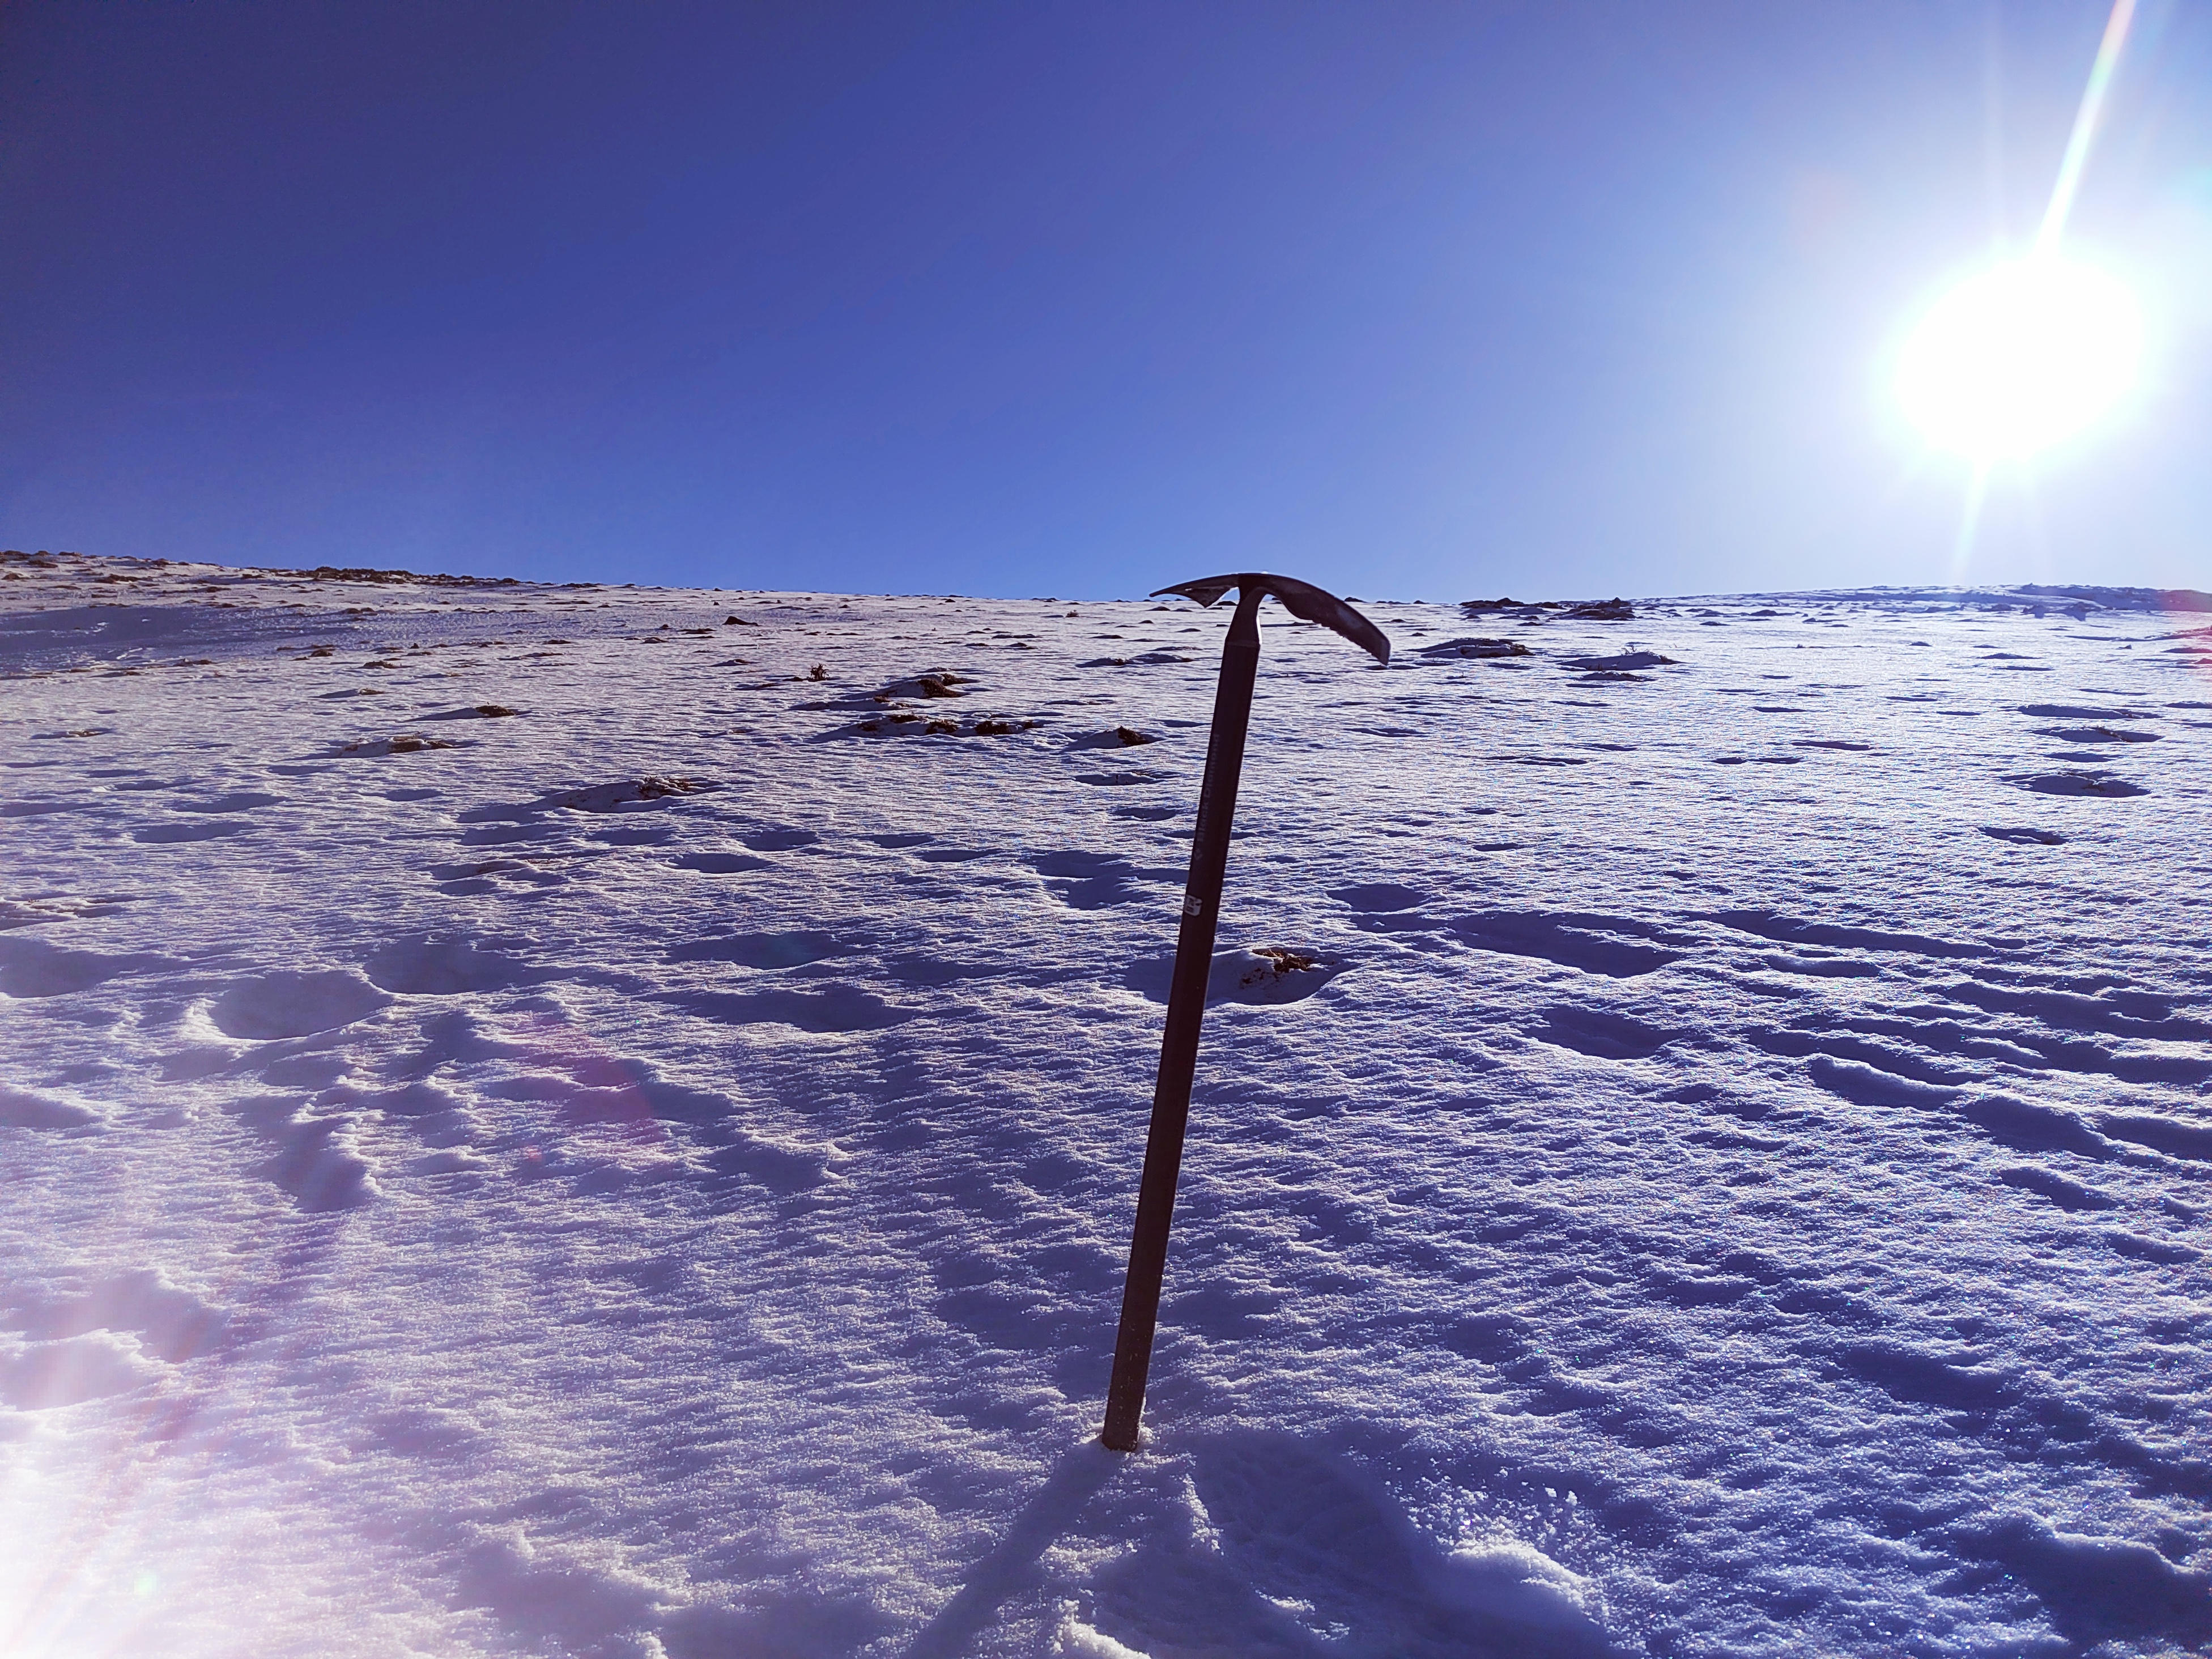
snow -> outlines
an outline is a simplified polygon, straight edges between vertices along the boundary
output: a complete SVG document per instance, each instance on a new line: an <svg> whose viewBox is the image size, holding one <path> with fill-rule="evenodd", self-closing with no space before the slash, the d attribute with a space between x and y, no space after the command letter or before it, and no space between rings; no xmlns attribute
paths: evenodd
<svg viewBox="0 0 2212 1659"><path fill-rule="evenodd" d="M1374 603L1391 667L1271 610L1142 1453L1096 1445L1223 613L1175 605L529 586L21 556L0 563L0 1653L53 1655L2154 1655L2212 1640L2207 1243L2212 1203L2212 971L2206 953L2212 631L2196 597L2095 587L1718 596L1591 609Z"/></svg>

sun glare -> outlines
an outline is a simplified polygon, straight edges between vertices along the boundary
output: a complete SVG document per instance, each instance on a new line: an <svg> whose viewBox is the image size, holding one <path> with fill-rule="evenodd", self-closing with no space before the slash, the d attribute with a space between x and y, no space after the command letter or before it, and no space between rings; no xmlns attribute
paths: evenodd
<svg viewBox="0 0 2212 1659"><path fill-rule="evenodd" d="M1990 268L1960 283L1929 308L1905 341L1898 366L1897 392L1903 410L1931 443L1981 464L2026 457L2071 437L2112 409L2134 385L2142 347L2142 319L2132 295L2109 273L2051 255L2039 254Z"/></svg>

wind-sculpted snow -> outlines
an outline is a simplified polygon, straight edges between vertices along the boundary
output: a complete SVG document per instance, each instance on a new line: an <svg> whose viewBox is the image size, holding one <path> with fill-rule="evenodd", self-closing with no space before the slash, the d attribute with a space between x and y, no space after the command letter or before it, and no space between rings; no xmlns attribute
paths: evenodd
<svg viewBox="0 0 2212 1659"><path fill-rule="evenodd" d="M535 587L64 559L0 562L0 1653L28 1655L1115 1656L2017 1656L2149 1659L2212 1644L2212 972L2206 950L2212 630L2196 596L2091 587L1770 595L1615 605L1369 605L1397 647L1387 670L1271 610L1141 1455L1096 1446L1222 622L1188 606Z"/></svg>

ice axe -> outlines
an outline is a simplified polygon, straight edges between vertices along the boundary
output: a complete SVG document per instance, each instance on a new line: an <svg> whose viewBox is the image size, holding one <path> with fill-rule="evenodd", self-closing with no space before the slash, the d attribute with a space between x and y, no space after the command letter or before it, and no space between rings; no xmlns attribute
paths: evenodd
<svg viewBox="0 0 2212 1659"><path fill-rule="evenodd" d="M1267 573L1216 575L1158 590L1152 597L1176 593L1210 607L1234 586L1240 595L1224 645L1195 827L1102 1439L1109 1449L1136 1449L1217 927L1220 899L1260 654L1257 615L1263 597L1273 595L1296 617L1331 629L1388 664L1391 644L1382 632L1342 599L1303 581Z"/></svg>

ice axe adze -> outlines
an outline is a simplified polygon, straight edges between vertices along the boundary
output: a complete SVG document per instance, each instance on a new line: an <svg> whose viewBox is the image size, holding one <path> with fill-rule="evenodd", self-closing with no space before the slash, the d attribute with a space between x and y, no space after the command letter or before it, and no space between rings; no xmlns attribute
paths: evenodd
<svg viewBox="0 0 2212 1659"><path fill-rule="evenodd" d="M1308 583L1262 572L1213 576L1158 590L1212 605L1234 586L1240 596L1224 647L1195 828L1102 1441L1115 1450L1136 1449L1218 921L1218 909L1260 653L1257 614L1263 596L1275 596L1295 616L1330 628L1388 664L1391 645L1377 628L1342 600Z"/></svg>

